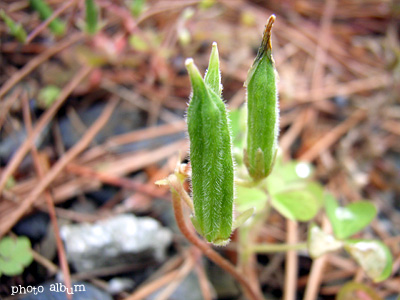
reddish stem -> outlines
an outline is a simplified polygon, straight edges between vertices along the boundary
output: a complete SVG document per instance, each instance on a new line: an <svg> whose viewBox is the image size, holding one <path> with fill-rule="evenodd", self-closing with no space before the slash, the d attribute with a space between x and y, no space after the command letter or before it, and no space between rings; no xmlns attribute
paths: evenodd
<svg viewBox="0 0 400 300"><path fill-rule="evenodd" d="M171 187L173 202L174 211L177 224L182 233L190 242L201 250L203 254L207 256L211 260L219 266L231 274L240 284L243 288L247 295L250 300L262 300L253 290L248 282L231 263L216 252L205 242L198 238L186 225L184 218L182 206L180 197L178 192L183 188L181 183L175 175L171 175L168 179Z"/></svg>

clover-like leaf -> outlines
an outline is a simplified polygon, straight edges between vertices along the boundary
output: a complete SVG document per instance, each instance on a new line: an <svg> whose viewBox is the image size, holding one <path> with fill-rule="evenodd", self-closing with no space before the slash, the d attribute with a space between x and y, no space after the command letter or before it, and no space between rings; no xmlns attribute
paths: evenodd
<svg viewBox="0 0 400 300"><path fill-rule="evenodd" d="M25 267L29 265L33 260L31 252L31 245L29 239L26 237L19 237L15 240L9 237L4 237L0 242L0 274L4 273L3 274L11 276L17 275L22 273Z"/></svg>
<svg viewBox="0 0 400 300"><path fill-rule="evenodd" d="M309 228L308 235L308 239L307 244L309 253L312 258L316 258L320 256L329 252L335 251L343 247L343 242L336 239L333 235L326 233L319 227L314 223L312 223Z"/></svg>
<svg viewBox="0 0 400 300"><path fill-rule="evenodd" d="M392 267L392 256L390 251L388 247L380 241L376 240L368 240L359 239L355 240L349 240L345 241L345 248L350 254L358 263L362 267L365 272L373 281L378 282L382 281L389 277L391 273Z"/></svg>
<svg viewBox="0 0 400 300"><path fill-rule="evenodd" d="M270 194L273 195L287 190L300 189L305 186L309 182L309 178L313 171L312 167L310 164L302 162L292 161L285 163L283 163L280 157L278 157L275 164L274 168L274 172L271 173L267 179L267 187Z"/></svg>
<svg viewBox="0 0 400 300"><path fill-rule="evenodd" d="M235 202L236 206L236 210L240 212L244 212L250 208L254 208L256 212L260 211L264 208L267 201L267 195L262 190L255 188L251 188L240 186L236 186L236 197Z"/></svg>
<svg viewBox="0 0 400 300"><path fill-rule="evenodd" d="M377 213L375 206L371 203L366 201L361 201L350 204L344 207L340 207L337 202L335 198L331 195L327 195L325 201L327 215L331 223L335 236L340 239L344 239L349 237L358 232L368 225L375 217Z"/></svg>
<svg viewBox="0 0 400 300"><path fill-rule="evenodd" d="M279 193L272 196L272 206L281 213L285 217L293 220L304 221L308 221L314 217L317 213L322 205L323 193L322 187L318 184L313 182L310 182L305 185L297 189L290 190Z"/></svg>

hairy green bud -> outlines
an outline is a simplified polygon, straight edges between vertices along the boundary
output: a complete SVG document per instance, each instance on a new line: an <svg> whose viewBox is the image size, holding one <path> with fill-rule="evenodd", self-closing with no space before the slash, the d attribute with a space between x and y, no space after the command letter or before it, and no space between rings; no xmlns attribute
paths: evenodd
<svg viewBox="0 0 400 300"><path fill-rule="evenodd" d="M192 171L192 193L194 208L194 216L191 220L199 233L205 237L208 241L218 245L223 245L228 243L232 231L234 191L234 166L231 147L231 137L225 104L220 96L222 88L220 81L219 63L217 47L214 42L208 70L204 80L201 76L199 71L190 58L185 61L192 85L192 93L187 114L187 120L190 143L190 159Z"/></svg>
<svg viewBox="0 0 400 300"><path fill-rule="evenodd" d="M262 179L268 176L272 170L278 146L279 122L279 114L277 88L277 74L272 56L271 35L272 26L275 20L275 16L273 14L269 19L265 29L262 42L257 55L249 72L245 85L247 89L248 122L247 149L244 154L244 160L250 175L253 179L258 180Z"/></svg>

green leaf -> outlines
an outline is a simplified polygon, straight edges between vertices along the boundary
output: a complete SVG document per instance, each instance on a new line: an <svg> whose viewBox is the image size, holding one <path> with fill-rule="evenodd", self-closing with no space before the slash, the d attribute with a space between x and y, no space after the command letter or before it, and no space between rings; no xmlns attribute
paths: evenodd
<svg viewBox="0 0 400 300"><path fill-rule="evenodd" d="M363 269L368 276L375 282L380 282L386 279L390 276L392 269L392 256L390 251L388 247L380 241L376 240L366 240L359 239L355 240L346 240L344 247Z"/></svg>
<svg viewBox="0 0 400 300"><path fill-rule="evenodd" d="M240 186L236 186L236 197L235 202L236 206L236 210L242 213L249 209L254 208L256 212L260 212L264 208L267 201L267 195L262 190L255 188L251 188Z"/></svg>
<svg viewBox="0 0 400 300"><path fill-rule="evenodd" d="M270 194L273 195L284 191L296 189L300 189L305 186L306 186L309 181L309 179L313 172L313 168L310 164L302 162L292 161L285 163L278 157L275 164L274 168L274 172L269 175L267 179L267 187ZM305 173L308 176L304 176Z"/></svg>
<svg viewBox="0 0 400 300"><path fill-rule="evenodd" d="M15 240L10 237L4 237L0 242L0 274L5 274L9 276L17 275L22 273L25 267L32 263L33 258L31 251L31 245L29 239L26 237L19 237Z"/></svg>
<svg viewBox="0 0 400 300"><path fill-rule="evenodd" d="M14 248L15 243L13 239L10 237L4 237L0 242L0 256L5 257L9 257L12 255Z"/></svg>
<svg viewBox="0 0 400 300"><path fill-rule="evenodd" d="M13 276L18 275L22 273L24 269L22 265L20 263L16 262L13 260L7 260L0 257L0 271L4 274L8 276Z"/></svg>
<svg viewBox="0 0 400 300"><path fill-rule="evenodd" d="M30 240L26 237L19 237L16 241L16 243L13 251L12 258L15 261L21 264L25 267L31 264L33 260L33 258L31 250L31 245Z"/></svg>
<svg viewBox="0 0 400 300"><path fill-rule="evenodd" d="M376 217L377 211L375 207L372 203L365 201L361 201L350 204L344 207L340 207L335 199L332 195L328 195L325 200L325 203L327 215L332 225L335 236L340 239L344 239L349 237L360 231L365 227Z"/></svg>
<svg viewBox="0 0 400 300"><path fill-rule="evenodd" d="M308 221L314 217L318 212L322 204L322 198L323 191L320 185L313 182L311 182L306 185L300 189L289 190L276 194L272 196L272 206L281 213L285 217L293 220L304 221Z"/></svg>
<svg viewBox="0 0 400 300"><path fill-rule="evenodd" d="M336 300L382 300L382 298L377 295L374 290L367 286L361 283L353 282L348 282L340 289L336 297Z"/></svg>
<svg viewBox="0 0 400 300"><path fill-rule="evenodd" d="M314 223L312 223L309 228L308 235L308 242L307 240L309 254L313 258L317 258L320 256L329 252L335 251L343 247L343 242L335 239L334 236L324 232L324 231Z"/></svg>

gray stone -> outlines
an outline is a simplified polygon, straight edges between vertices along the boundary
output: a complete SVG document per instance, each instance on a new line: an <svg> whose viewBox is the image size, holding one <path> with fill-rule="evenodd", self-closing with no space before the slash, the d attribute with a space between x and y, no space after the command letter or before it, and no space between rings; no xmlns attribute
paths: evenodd
<svg viewBox="0 0 400 300"><path fill-rule="evenodd" d="M165 256L165 251L172 241L172 234L170 230L161 226L159 222L149 217L136 217L133 215L125 214L117 216L91 224L66 225L61 228L61 235L65 243L67 255L68 259L79 272L86 271L104 267L131 264L148 260L153 260L162 261Z"/></svg>

